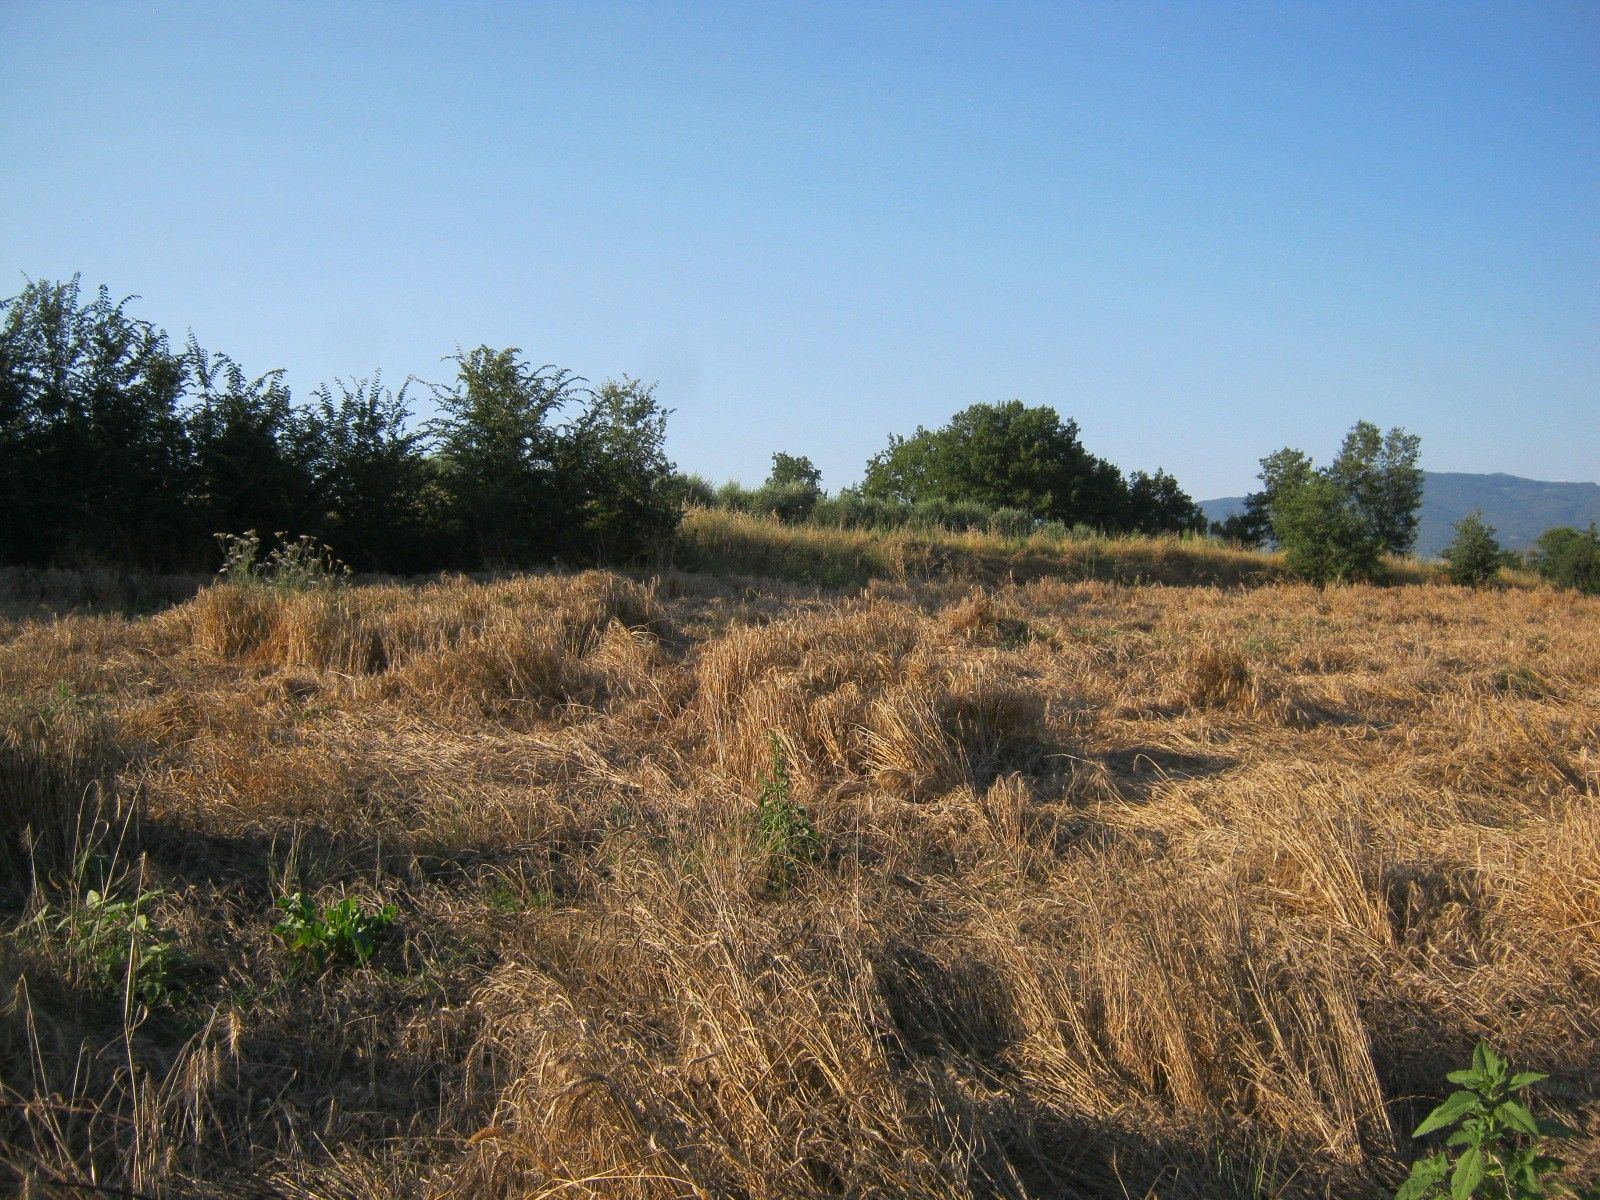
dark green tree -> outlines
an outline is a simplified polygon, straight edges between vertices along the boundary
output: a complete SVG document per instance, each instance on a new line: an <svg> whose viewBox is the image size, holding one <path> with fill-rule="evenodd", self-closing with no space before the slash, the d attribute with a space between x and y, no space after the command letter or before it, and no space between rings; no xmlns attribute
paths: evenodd
<svg viewBox="0 0 1600 1200"><path fill-rule="evenodd" d="M1600 594L1600 532L1592 522L1586 532L1568 527L1555 527L1545 531L1537 540L1534 564L1539 573L1558 587L1573 588L1585 594Z"/></svg>
<svg viewBox="0 0 1600 1200"><path fill-rule="evenodd" d="M563 407L576 400L582 382L570 372L548 365L530 368L517 348L497 350L481 346L448 360L457 364L457 378L450 387L435 385L432 392L444 416L429 426L436 440L439 477L450 504L453 522L466 559L471 565L514 566L546 561L573 545L578 510L583 501L580 481L562 460L566 446L557 421Z"/></svg>
<svg viewBox="0 0 1600 1200"><path fill-rule="evenodd" d="M1376 579L1382 545L1345 489L1330 474L1317 472L1294 488L1280 493L1272 507L1273 537L1284 551L1286 566L1298 575L1320 586L1330 583Z"/></svg>
<svg viewBox="0 0 1600 1200"><path fill-rule="evenodd" d="M1393 554L1409 554L1415 543L1419 511L1423 493L1423 473L1417 465L1421 439L1396 426L1383 435L1373 423L1360 420L1348 433L1328 473L1347 493L1383 551Z"/></svg>
<svg viewBox="0 0 1600 1200"><path fill-rule="evenodd" d="M919 426L916 432L909 438L891 433L887 448L869 459L860 491L866 497L902 505L909 505L938 492L945 484L936 471L935 461L939 448L938 435Z"/></svg>
<svg viewBox="0 0 1600 1200"><path fill-rule="evenodd" d="M256 531L265 539L280 531L295 537L317 524L314 454L307 422L293 407L279 369L251 380L236 361L223 354L206 354L191 335L187 355L192 381L192 404L185 416L195 464L191 500L203 533Z"/></svg>
<svg viewBox="0 0 1600 1200"><path fill-rule="evenodd" d="M1217 536L1248 546L1264 546L1273 540L1272 510L1275 503L1310 479L1314 473L1313 461L1301 451L1286 447L1261 459L1258 477L1262 485L1261 489L1246 496L1243 511L1213 525L1212 532Z"/></svg>
<svg viewBox="0 0 1600 1200"><path fill-rule="evenodd" d="M669 412L656 401L654 386L626 377L607 381L592 393L586 408L573 424L557 461L576 479L580 505L574 530L580 540L577 549L584 557L604 561L636 557L663 546L674 532L682 515L682 496L672 464L665 455L665 427Z"/></svg>
<svg viewBox="0 0 1600 1200"><path fill-rule="evenodd" d="M808 457L775 452L772 457L772 467L766 481L767 486L800 486L821 494L821 472Z"/></svg>
<svg viewBox="0 0 1600 1200"><path fill-rule="evenodd" d="M190 450L179 408L187 384L183 356L172 351L164 331L125 312L132 297L115 303L103 286L89 302L82 301L78 277L66 283L30 282L19 296L0 302L0 451L6 463L0 499L7 505L0 554L12 561L90 561L158 566L179 564L189 556L194 543L186 506L191 474Z"/></svg>
<svg viewBox="0 0 1600 1200"><path fill-rule="evenodd" d="M371 380L337 381L338 393L325 384L314 393L316 402L305 415L317 514L312 532L355 569L408 573L435 567L430 537L427 491L428 467L422 452L422 434L411 430L406 385L396 393L383 386L377 373Z"/></svg>
<svg viewBox="0 0 1600 1200"><path fill-rule="evenodd" d="M1455 537L1443 552L1448 578L1455 584L1478 587L1495 578L1503 560L1503 552L1495 536L1496 530L1483 521L1481 511L1473 511L1454 524Z"/></svg>
<svg viewBox="0 0 1600 1200"><path fill-rule="evenodd" d="M892 436L888 447L870 460L862 486L863 495L910 504L938 500L1021 509L1043 519L1117 527L1126 521L1127 491L1118 469L1089 453L1080 443L1077 422L1063 419L1050 407L1029 407L1016 400L1001 404L976 404L956 414L946 426L934 432L921 427L909 438Z"/></svg>
<svg viewBox="0 0 1600 1200"><path fill-rule="evenodd" d="M1202 532L1206 527L1206 519L1199 507L1170 474L1159 468L1153 476L1137 470L1130 476L1128 482L1128 507L1131 527L1139 532L1154 535L1170 533Z"/></svg>
<svg viewBox="0 0 1600 1200"><path fill-rule="evenodd" d="M764 484L749 500L754 511L773 514L786 523L799 523L809 519L824 495L821 485L821 473L807 457L778 452L772 456L772 468Z"/></svg>

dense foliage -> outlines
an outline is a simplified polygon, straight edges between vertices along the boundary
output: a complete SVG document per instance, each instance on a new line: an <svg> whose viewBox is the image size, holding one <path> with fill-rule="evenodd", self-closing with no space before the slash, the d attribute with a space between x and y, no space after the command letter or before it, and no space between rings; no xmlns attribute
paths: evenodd
<svg viewBox="0 0 1600 1200"><path fill-rule="evenodd" d="M1197 506L1165 471L1124 478L1118 467L1088 452L1081 443L1077 423L1047 406L1029 407L1015 400L1002 404L976 404L956 414L938 431L919 427L911 437L891 436L888 447L869 461L861 491L866 498L910 505L931 501L977 504L989 509L1017 509L1038 519L1113 531L1157 533L1204 529L1204 520Z"/></svg>
<svg viewBox="0 0 1600 1200"><path fill-rule="evenodd" d="M1395 427L1384 435L1370 422L1360 421L1349 431L1333 464L1320 470L1301 450L1286 447L1261 459L1261 489L1246 497L1242 512L1212 526L1212 534L1246 545L1278 544L1292 570L1317 583L1376 578L1382 554L1406 554L1414 547L1424 477L1417 463L1421 439Z"/></svg>
<svg viewBox="0 0 1600 1200"><path fill-rule="evenodd" d="M1592 522L1586 532L1567 527L1559 527L1548 530L1538 539L1534 562L1538 571L1558 587L1572 588L1587 594L1600 594L1600 532Z"/></svg>
<svg viewBox="0 0 1600 1200"><path fill-rule="evenodd" d="M431 388L441 416L417 425L406 385L393 391L377 376L317 388L309 404L296 405L278 370L253 378L230 356L205 352L192 337L178 350L158 327L134 317L104 289L85 299L76 281L35 283L0 305L0 452L7 466L0 484L0 563L104 564L151 568L193 568L214 562L216 532L307 535L326 543L357 570L399 573L625 559L645 553L672 536L682 505L663 447L666 414L649 387L627 377L589 389L569 371L527 365L518 349L479 348L455 354L456 380Z"/></svg>
<svg viewBox="0 0 1600 1200"><path fill-rule="evenodd" d="M1495 578L1506 555L1497 541L1495 528L1484 522L1481 512L1473 511L1454 524L1456 537L1443 553L1448 577L1454 583L1467 586L1480 586Z"/></svg>
<svg viewBox="0 0 1600 1200"><path fill-rule="evenodd" d="M1271 509L1273 534L1284 551L1286 565L1297 574L1317 584L1373 579L1378 573L1382 541L1363 520L1360 512L1335 478L1319 472L1278 500Z"/></svg>

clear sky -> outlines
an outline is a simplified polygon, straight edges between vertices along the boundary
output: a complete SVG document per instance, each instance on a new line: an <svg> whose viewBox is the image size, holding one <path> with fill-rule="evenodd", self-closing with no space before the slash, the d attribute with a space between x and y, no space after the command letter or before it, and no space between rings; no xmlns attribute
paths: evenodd
<svg viewBox="0 0 1600 1200"><path fill-rule="evenodd" d="M1262 454L1291 443L1324 460L1358 417L1421 433L1425 468L1600 480L1600 3L747 4L66 3L0 0L0 295L70 274L141 298L131 310L260 371L281 365L298 396L333 376L442 377L455 346L510 345L596 380L623 372L657 381L682 469L758 482L774 449L811 455L831 488L852 482L889 433L938 424L969 403L1019 398L1077 418L1087 447L1128 469L1168 467L1197 499L1247 490Z"/></svg>

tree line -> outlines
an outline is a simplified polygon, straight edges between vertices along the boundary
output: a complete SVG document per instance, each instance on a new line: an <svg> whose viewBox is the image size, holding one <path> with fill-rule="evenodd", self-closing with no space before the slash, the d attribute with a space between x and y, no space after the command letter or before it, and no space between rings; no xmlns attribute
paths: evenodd
<svg viewBox="0 0 1600 1200"><path fill-rule="evenodd" d="M151 569L190 569L215 562L214 533L311 534L356 569L398 573L624 559L669 539L681 515L681 497L664 449L666 414L649 386L626 376L591 387L567 370L529 365L518 349L477 348L454 355L451 383L388 388L378 376L316 388L308 403L295 403L279 370L253 377L228 355L206 352L191 335L182 347L102 289L86 298L75 279L64 283L34 282L0 306L0 512L0 562L27 564L107 563ZM413 421L413 388L427 388L440 416L420 424Z"/></svg>
<svg viewBox="0 0 1600 1200"><path fill-rule="evenodd" d="M1358 421L1328 467L1289 447L1261 459L1260 485L1237 515L1212 526L1170 473L1123 470L1084 448L1077 423L1048 406L975 403L938 428L895 437L867 462L862 484L829 495L809 458L778 451L766 482L754 489L677 474L664 449L667 415L650 386L624 375L593 387L567 369L533 365L515 348L457 351L450 383L385 386L379 376L321 386L296 404L279 370L253 377L228 355L204 351L191 334L181 347L102 288L87 298L73 281L32 283L0 306L0 563L191 569L216 563L219 533L316 538L356 570L398 574L624 561L667 547L687 505L717 506L841 528L979 528L1002 536L1109 534L1203 534L1282 550L1290 570L1319 583L1380 578L1383 557L1413 550L1422 491L1418 436ZM1591 530L1548 530L1528 563L1560 585L1600 592L1600 536ZM1479 517L1461 523L1445 564L1459 582L1482 582L1510 561ZM416 422L412 389L426 389L438 416Z"/></svg>
<svg viewBox="0 0 1600 1200"><path fill-rule="evenodd" d="M1383 434L1374 423L1359 421L1347 434L1332 464L1321 469L1302 451L1286 447L1260 460L1260 490L1247 495L1241 512L1211 526L1212 535L1253 547L1272 545L1282 548L1288 568L1318 584L1341 580L1375 580L1383 575L1382 556L1410 554L1415 545L1424 476L1418 464L1420 438L1396 427ZM1502 568L1530 568L1558 587L1600 594L1600 533L1592 523L1586 532L1561 526L1544 531L1532 550L1520 556L1499 546L1494 527L1473 511L1454 524L1454 538L1442 553L1446 577L1459 585L1481 586L1495 580Z"/></svg>
<svg viewBox="0 0 1600 1200"><path fill-rule="evenodd" d="M908 526L984 530L1008 537L1033 533L1174 534L1204 532L1207 523L1199 507L1167 471L1123 473L1120 468L1084 448L1077 423L1048 406L1031 406L1015 401L973 404L933 431L920 426L910 438L892 434L887 447L867 461L863 483L830 496L822 489L820 473L808 457L775 452L771 473L759 488L747 489L734 482L715 489L708 481L687 476L683 489L692 502L775 516L782 520L854 528L894 529Z"/></svg>

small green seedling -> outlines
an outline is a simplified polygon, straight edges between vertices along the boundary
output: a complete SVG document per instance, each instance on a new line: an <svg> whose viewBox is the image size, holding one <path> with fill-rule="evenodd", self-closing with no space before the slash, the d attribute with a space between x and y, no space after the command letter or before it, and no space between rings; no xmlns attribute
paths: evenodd
<svg viewBox="0 0 1600 1200"><path fill-rule="evenodd" d="M375 952L378 941L393 925L398 911L394 905L386 905L374 912L367 912L357 900L348 897L319 911L312 901L297 892L280 898L276 905L286 915L273 929L293 952L303 956L319 973L334 965L366 966Z"/></svg>
<svg viewBox="0 0 1600 1200"><path fill-rule="evenodd" d="M821 840L805 808L791 798L791 783L777 733L768 732L773 756L771 775L763 780L758 800L757 841L769 859L768 883L775 891L785 891L794 883L802 867L817 861L823 856Z"/></svg>
<svg viewBox="0 0 1600 1200"><path fill-rule="evenodd" d="M1454 1126L1444 1149L1415 1162L1410 1176L1396 1194L1396 1200L1417 1200L1448 1195L1453 1200L1498 1198L1522 1200L1549 1195L1600 1196L1600 1189L1575 1190L1552 1177L1564 1166L1561 1160L1540 1152L1540 1139L1572 1137L1575 1132L1557 1122L1537 1118L1516 1096L1547 1077L1537 1072L1511 1073L1509 1064L1483 1042L1474 1051L1471 1069L1452 1071L1446 1077L1460 1087L1420 1124L1412 1136L1421 1137Z"/></svg>

